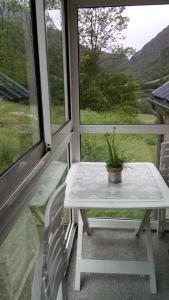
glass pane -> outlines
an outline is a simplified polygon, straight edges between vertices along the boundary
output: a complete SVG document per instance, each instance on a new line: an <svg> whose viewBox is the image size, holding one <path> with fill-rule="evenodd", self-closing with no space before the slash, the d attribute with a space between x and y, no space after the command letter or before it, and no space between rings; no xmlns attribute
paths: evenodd
<svg viewBox="0 0 169 300"><path fill-rule="evenodd" d="M45 14L46 18L47 36L47 47L48 51L47 53L48 63L49 83L50 87L51 107L51 112L52 132L57 131L67 120L65 105L65 98L66 96L64 92L64 74L63 55L62 32L63 28L62 21L62 1L54 0L52 4L46 1L46 7Z"/></svg>
<svg viewBox="0 0 169 300"><path fill-rule="evenodd" d="M117 146L121 153L125 155L126 161L131 162L151 162L156 164L157 160L157 146L158 140L157 135L145 134L116 134L116 140ZM81 134L81 161L88 161L103 162L107 160L108 156L108 148L106 142L106 138L104 134Z"/></svg>
<svg viewBox="0 0 169 300"><path fill-rule="evenodd" d="M169 5L147 5L143 6L111 7L83 8L79 8L78 13L79 47L80 102L80 116L81 124L154 124L160 122L153 114L151 105L149 99L152 95L153 90L165 83L169 80L168 72L169 60L168 49L169 45L167 37L168 35L168 21Z"/></svg>
<svg viewBox="0 0 169 300"><path fill-rule="evenodd" d="M156 164L157 158L157 154L158 136L149 134L127 134L129 135L121 134L116 134L115 139L118 151L121 155L125 156L125 162L151 162ZM108 147L106 143L106 138L104 134L81 134L81 160L88 162L92 161L95 162L105 162L105 168L106 166L106 162L108 159ZM113 217L120 218L118 217L129 218L142 218L143 214L142 210L133 210L135 211L129 210L116 211L110 210L88 210L87 213L89 216L100 217Z"/></svg>
<svg viewBox="0 0 169 300"><path fill-rule="evenodd" d="M0 173L4 171L22 155L40 140L38 111L37 102L36 80L35 75L35 67L33 47L32 26L31 22L30 1L1 1L0 6L0 60Z"/></svg>
<svg viewBox="0 0 169 300"><path fill-rule="evenodd" d="M26 208L3 243L0 247L0 300L12 300L16 299L21 300L31 300L31 291L34 272L36 258L39 245L39 238L37 229L35 221L29 208Z"/></svg>
<svg viewBox="0 0 169 300"><path fill-rule="evenodd" d="M65 150L58 159L55 155L49 165L45 170L39 179L34 190L33 197L30 202L30 206L36 218L37 223L39 224L38 228L40 233L43 228L44 222L44 215L46 206L50 197L55 190L65 181L68 170L67 150ZM65 220L65 225L66 227L69 222L69 214L68 210L65 210L64 216Z"/></svg>
<svg viewBox="0 0 169 300"><path fill-rule="evenodd" d="M12 300L16 299L21 300L31 300L31 292L35 266L39 245L39 241L44 228L44 214L47 203L51 195L60 184L64 182L68 171L68 161L67 150L65 150L59 158L53 157L52 161L42 174L32 192L33 196L30 203L29 208L25 208L22 214L19 218L8 236L0 247L0 300ZM69 222L69 210L64 210L65 232Z"/></svg>

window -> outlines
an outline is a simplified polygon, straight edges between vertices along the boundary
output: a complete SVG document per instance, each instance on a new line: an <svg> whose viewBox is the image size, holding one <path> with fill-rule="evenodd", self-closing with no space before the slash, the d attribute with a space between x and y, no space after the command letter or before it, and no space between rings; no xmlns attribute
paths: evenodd
<svg viewBox="0 0 169 300"><path fill-rule="evenodd" d="M67 104L67 96L65 91L66 89L66 81L64 72L64 68L66 61L64 55L64 51L63 44L65 41L63 37L64 31L63 21L63 17L62 13L63 13L62 1L52 1L52 4L47 4L47 0L46 2L45 16L46 20L47 40L47 48L48 68L49 84L50 88L51 108L51 113L52 133L56 132L68 119Z"/></svg>
<svg viewBox="0 0 169 300"><path fill-rule="evenodd" d="M35 187L34 188L33 197L30 202L30 207L33 213L40 225L39 226L39 230L43 229L44 217L44 212L49 199L54 191L65 181L69 168L68 153L67 149L65 150L64 150L62 154L58 157L57 150L56 152L51 159L50 163L49 164L45 169L43 173L38 180ZM69 222L69 214L68 210L65 210L65 215L64 213L65 221L65 226L66 228ZM67 148L65 145L64 149Z"/></svg>
<svg viewBox="0 0 169 300"><path fill-rule="evenodd" d="M35 67L33 43L31 14L30 5L30 1L21 1L10 2L6 0L0 3L0 54L0 174L4 171L25 153L41 140L40 134L36 84Z"/></svg>
<svg viewBox="0 0 169 300"><path fill-rule="evenodd" d="M117 143L121 145L122 151L127 157L127 161L131 162L138 161L142 162L147 161L158 165L160 143L163 139L167 129L166 125L160 125L163 121L162 115L160 110L154 111L149 100L152 96L152 92L161 85L169 80L167 68L169 63L168 49L169 45L165 37L168 32L168 19L169 5L156 5L118 6L106 7L103 3L103 7L90 3L89 7L85 7L85 1L81 1L78 10L78 31L79 61L77 62L79 70L79 84L80 146L80 157L82 161L96 161L105 162L107 158L107 148L105 140L104 133L112 134L114 126L108 126L113 124L121 134L117 134ZM109 211L90 211L88 212L90 216L105 216L138 218L142 218L142 213L135 212L120 211L113 213ZM164 38L165 42L161 42Z"/></svg>
<svg viewBox="0 0 169 300"><path fill-rule="evenodd" d="M116 142L117 146L121 153L125 155L127 162L151 162L155 164L157 163L157 156L158 140L157 135L147 134L116 134ZM81 161L88 161L103 162L107 160L108 156L108 148L106 143L106 139L104 134L81 134Z"/></svg>
<svg viewBox="0 0 169 300"><path fill-rule="evenodd" d="M144 5L142 6L127 6L105 7L83 8L78 8L79 55L80 109L80 122L85 125L96 124L141 124L156 124L160 122L153 113L151 105L148 99L152 96L152 91L169 80L168 73L169 59L168 52L169 44L166 37L168 33L168 19L169 5Z"/></svg>

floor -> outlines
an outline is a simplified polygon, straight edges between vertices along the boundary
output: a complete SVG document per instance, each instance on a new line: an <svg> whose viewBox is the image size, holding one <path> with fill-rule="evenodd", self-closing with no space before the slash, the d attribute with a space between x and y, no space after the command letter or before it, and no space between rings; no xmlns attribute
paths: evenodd
<svg viewBox="0 0 169 300"><path fill-rule="evenodd" d="M154 231L152 235L156 270L158 294L156 295L151 295L149 287L149 280L147 276L143 277L131 275L117 275L95 274L82 274L81 287L81 292L74 292L75 264L77 239L75 240L72 253L67 277L68 295L68 300L151 300L169 300L169 294L169 233L166 233L164 237L159 239ZM84 257L101 259L102 258L109 259L113 258L123 260L127 259L146 260L146 252L144 234L142 234L140 238L136 238L133 231L119 231L93 229L91 238L85 234L83 253Z"/></svg>

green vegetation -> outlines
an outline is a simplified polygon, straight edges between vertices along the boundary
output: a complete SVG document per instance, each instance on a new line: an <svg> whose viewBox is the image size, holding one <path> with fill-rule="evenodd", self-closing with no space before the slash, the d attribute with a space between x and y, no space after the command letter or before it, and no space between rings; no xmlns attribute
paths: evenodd
<svg viewBox="0 0 169 300"><path fill-rule="evenodd" d="M106 134L105 137L108 148L108 159L107 157L106 164L107 170L111 172L111 169L115 168L119 169L119 167L122 171L123 164L126 160L127 159L126 156L125 156L119 152L119 149L116 144L115 135L115 128L114 128L112 136L112 140L110 134Z"/></svg>
<svg viewBox="0 0 169 300"><path fill-rule="evenodd" d="M54 132L62 126L65 122L65 108L63 104L62 105L57 104L53 104L51 108L51 112L52 126L52 131Z"/></svg>
<svg viewBox="0 0 169 300"><path fill-rule="evenodd" d="M153 124L157 122L157 118L154 115L150 114L136 114L128 112L126 107L126 111L123 110L119 107L114 107L112 110L100 112L92 111L88 109L84 110L80 110L80 116L81 124L91 125L92 124L94 125L105 124L109 125L114 124L128 124L132 125L137 124Z"/></svg>
<svg viewBox="0 0 169 300"><path fill-rule="evenodd" d="M64 124L65 120L65 100L64 89L63 58L62 32L62 30L58 30L55 26L49 12L56 4L56 9L61 2L56 0L52 2L49 0L46 6L46 13L47 35L47 42L48 50L47 54L48 62L49 84L50 89L51 107L51 119L52 123L53 131L55 131ZM61 18L61 7L60 6L58 12ZM62 27L61 23L60 24Z"/></svg>
<svg viewBox="0 0 169 300"><path fill-rule="evenodd" d="M139 219L143 218L144 214L144 211L138 210L116 210L112 211L108 210L87 210L86 212L88 217L96 217L113 218L120 218Z"/></svg>
<svg viewBox="0 0 169 300"><path fill-rule="evenodd" d="M35 142L39 141L39 136L37 132L38 120L35 116L36 115L34 112L36 109L36 107L31 107L31 110L29 105L18 103L13 103L9 101L0 100L0 133L1 131L0 138L0 172L2 172L6 169L28 150L30 149Z"/></svg>
<svg viewBox="0 0 169 300"><path fill-rule="evenodd" d="M117 141L117 145L120 145L121 152L126 154L128 162L144 162L144 161L156 163L156 154L157 140L156 135L133 134L129 134L125 135L123 134L119 134L116 139ZM81 139L81 161L88 161L103 162L107 160L108 156L107 148L105 140L104 134L82 134Z"/></svg>
<svg viewBox="0 0 169 300"><path fill-rule="evenodd" d="M9 77L13 79L18 83L22 85L27 88L28 84L27 82L26 63L25 46L24 37L24 33L22 23L18 21L13 22L4 18L4 21L3 26L0 26L0 42L1 40L0 47L0 72L4 73L5 74Z"/></svg>
<svg viewBox="0 0 169 300"><path fill-rule="evenodd" d="M121 106L121 109L127 106L133 113L135 109L135 103L137 99L137 93L139 86L137 82L129 70L126 70L122 72L114 72L114 58L120 61L121 55L125 60L134 50L130 47L125 49L121 46L119 46L119 42L123 37L123 30L127 28L129 18L124 15L125 11L125 7L107 7L105 8L99 7L97 8L91 8L79 9L78 15L79 19L79 30L80 54L80 102L81 109L89 109L93 111L101 112L109 110L117 104ZM100 63L103 49L108 48L112 49L111 58L112 70L110 74L104 68L103 64Z"/></svg>

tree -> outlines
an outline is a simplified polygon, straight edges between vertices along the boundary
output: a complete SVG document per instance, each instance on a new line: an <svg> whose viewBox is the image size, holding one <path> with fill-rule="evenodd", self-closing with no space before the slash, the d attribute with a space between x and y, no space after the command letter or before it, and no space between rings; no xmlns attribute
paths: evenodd
<svg viewBox="0 0 169 300"><path fill-rule="evenodd" d="M91 84L94 85L95 83L97 71L97 63L102 50L105 49L111 49L115 47L119 40L123 38L122 32L127 26L128 18L122 15L126 7L106 7L104 8L100 7L98 8L91 8L79 9L78 20L79 36L79 40L80 44L86 48L88 53L91 70Z"/></svg>
<svg viewBox="0 0 169 300"><path fill-rule="evenodd" d="M79 9L78 20L79 30L80 56L80 93L81 105L83 109L88 108L96 110L105 110L111 108L107 100L106 95L100 85L100 78L103 74L103 69L100 63L100 58L102 51L112 51L117 54L118 51L118 56L122 55L122 49L120 53L119 41L124 38L122 34L123 31L127 26L129 19L125 16L123 14L125 7L101 7L97 8L91 8ZM128 50L123 50L123 56L127 55Z"/></svg>
<svg viewBox="0 0 169 300"><path fill-rule="evenodd" d="M79 31L79 37L81 45L85 46L85 47L91 49L92 53L96 53L100 54L103 49L110 49L118 42L120 38L124 38L121 33L127 26L128 18L122 15L126 7L106 7L104 8L100 7L98 8L91 8L79 9L78 19Z"/></svg>
<svg viewBox="0 0 169 300"><path fill-rule="evenodd" d="M105 74L100 84L102 92L106 97L108 102L111 107L114 106L121 107L119 108L124 110L129 107L133 113L136 108L137 94L139 87L138 83L136 81L131 73L118 73L120 74L111 75Z"/></svg>
<svg viewBox="0 0 169 300"><path fill-rule="evenodd" d="M47 0L45 1L46 7L46 9L50 10L55 9L61 9L62 1L63 0Z"/></svg>

